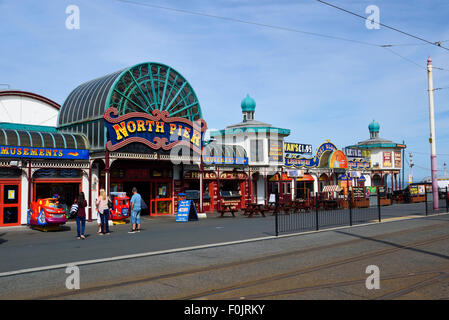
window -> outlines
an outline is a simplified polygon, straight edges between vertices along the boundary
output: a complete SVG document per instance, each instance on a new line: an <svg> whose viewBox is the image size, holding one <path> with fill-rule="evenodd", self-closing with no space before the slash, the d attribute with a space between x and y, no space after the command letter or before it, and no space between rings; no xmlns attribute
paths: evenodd
<svg viewBox="0 0 449 320"><path fill-rule="evenodd" d="M251 140L250 143L250 153L251 161L254 162L261 162L265 159L264 158L263 140Z"/></svg>

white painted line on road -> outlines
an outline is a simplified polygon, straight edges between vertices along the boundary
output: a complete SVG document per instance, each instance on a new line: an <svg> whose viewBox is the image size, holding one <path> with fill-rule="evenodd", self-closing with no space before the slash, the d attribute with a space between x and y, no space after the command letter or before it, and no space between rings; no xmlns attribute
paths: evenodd
<svg viewBox="0 0 449 320"><path fill-rule="evenodd" d="M212 248L221 246L225 246L266 240L283 238L331 231L364 226L377 225L385 223L431 217L435 216L448 215L449 213L444 213L425 216L409 216L399 220L390 220L386 219L385 221L368 223L350 226L343 226L305 232L287 234L283 235L262 237L242 240L195 246L180 248L149 252L137 254L125 255L113 257L89 260L46 266L24 269L0 273L0 277L10 276L28 273L46 271L64 268L71 266L78 266L123 260L146 257L158 255L182 252L195 250Z"/></svg>

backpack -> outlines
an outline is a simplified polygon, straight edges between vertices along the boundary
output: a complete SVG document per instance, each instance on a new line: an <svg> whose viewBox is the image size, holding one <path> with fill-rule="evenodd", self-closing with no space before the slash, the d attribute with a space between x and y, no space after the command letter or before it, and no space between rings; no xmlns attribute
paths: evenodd
<svg viewBox="0 0 449 320"><path fill-rule="evenodd" d="M143 199L142 197L141 200L141 210L147 209L148 207L144 200Z"/></svg>
<svg viewBox="0 0 449 320"><path fill-rule="evenodd" d="M77 214L79 208L77 203L74 203L71 208L70 211L70 216L73 216Z"/></svg>

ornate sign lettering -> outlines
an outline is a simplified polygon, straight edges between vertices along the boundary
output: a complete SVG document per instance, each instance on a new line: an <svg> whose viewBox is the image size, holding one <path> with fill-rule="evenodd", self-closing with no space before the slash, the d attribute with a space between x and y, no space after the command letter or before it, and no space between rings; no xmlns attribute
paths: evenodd
<svg viewBox="0 0 449 320"><path fill-rule="evenodd" d="M169 117L169 113L164 110L153 110L152 115L146 113L134 112L119 116L116 108L110 107L105 111L104 118L109 135L109 140L106 146L109 151L114 151L134 142L142 143L155 150L161 149L165 150L169 150L176 146L186 146L192 149L197 153L201 153L203 135L207 129L206 120L200 119L193 122L183 118L177 117Z"/></svg>

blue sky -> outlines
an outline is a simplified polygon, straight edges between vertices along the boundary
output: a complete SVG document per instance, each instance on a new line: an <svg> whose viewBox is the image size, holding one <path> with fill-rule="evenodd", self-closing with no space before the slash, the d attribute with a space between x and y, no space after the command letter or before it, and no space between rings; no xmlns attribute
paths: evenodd
<svg viewBox="0 0 449 320"><path fill-rule="evenodd" d="M314 150L327 138L341 148L369 138L368 124L374 119L380 123L380 136L400 143L405 140L407 151L414 154L414 180L430 176L429 117L428 108L426 61L430 55L434 65L446 69L434 71L434 87L449 87L449 52L382 27L378 30L368 30L363 20L311 0L286 1L244 0L201 0L181 1L135 0L140 2L329 35L378 44L401 44L390 49L419 65L414 64L382 48L200 16L135 5L116 0L39 0L0 0L0 35L1 40L0 83L9 83L12 88L30 91L46 96L62 104L70 92L81 83L141 62L154 61L170 65L184 75L193 87L200 101L204 117L210 128L220 129L241 121L240 101L249 93L257 102L255 119L292 130L288 141L311 144ZM376 4L380 10L380 22L432 41L449 40L449 2L445 0L329 0L329 2L365 16L365 7ZM442 171L444 162L449 163L449 88L435 91L435 107L438 169ZM66 7L73 4L80 8L80 30L69 30L65 27Z"/></svg>

